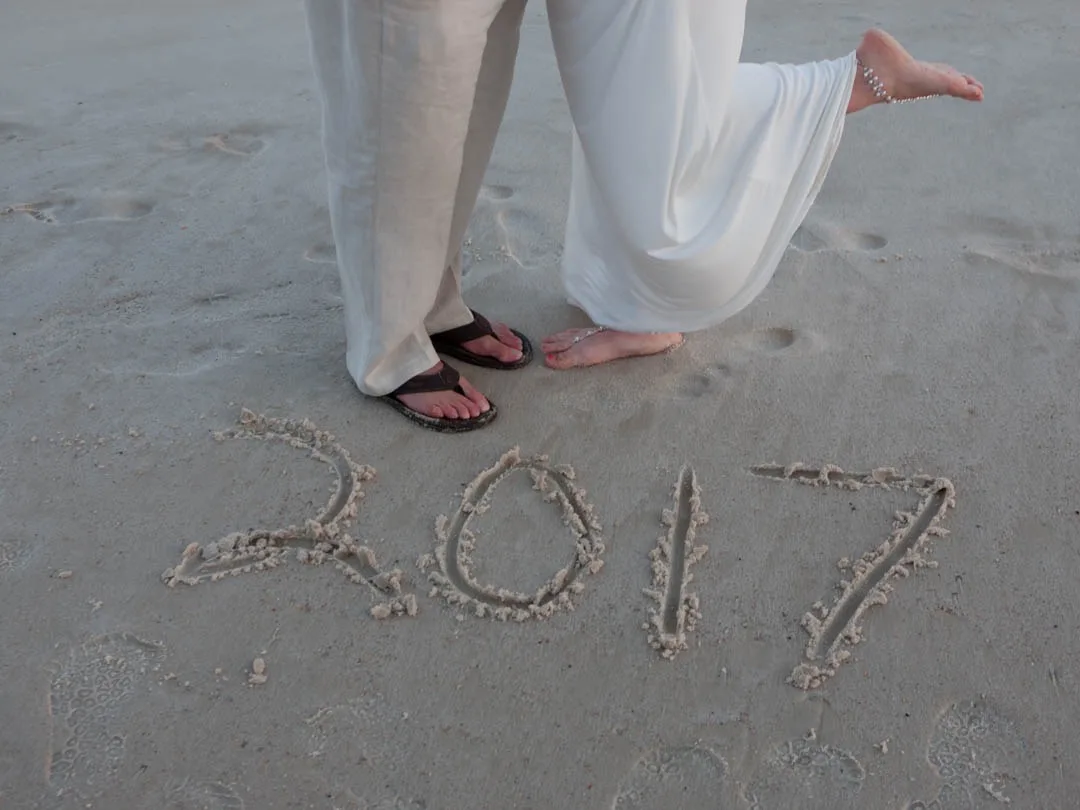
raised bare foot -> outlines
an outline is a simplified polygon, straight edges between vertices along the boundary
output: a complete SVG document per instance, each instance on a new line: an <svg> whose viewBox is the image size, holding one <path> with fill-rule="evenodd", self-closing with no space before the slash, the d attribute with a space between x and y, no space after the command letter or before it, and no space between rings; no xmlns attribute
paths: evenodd
<svg viewBox="0 0 1080 810"><path fill-rule="evenodd" d="M927 96L947 96L970 101L981 101L983 97L983 85L971 76L960 72L949 65L919 61L909 54L897 40L884 31L873 29L866 33L856 53L861 63L872 71L889 97L897 101L915 99ZM859 69L847 112L855 112L873 104L886 101L885 97L877 94Z"/></svg>
<svg viewBox="0 0 1080 810"><path fill-rule="evenodd" d="M569 329L545 338L541 344L547 367L559 370L597 365L619 359L658 354L680 346L685 338L679 333L666 333L658 334L625 332L594 327L587 329Z"/></svg>
<svg viewBox="0 0 1080 810"><path fill-rule="evenodd" d="M402 394L395 397L405 406L421 414L438 419L467 419L476 417L490 410L490 405L486 398L462 376L459 383L466 396L453 391L441 391L426 393ZM433 374L443 369L443 363L439 362L424 374Z"/></svg>

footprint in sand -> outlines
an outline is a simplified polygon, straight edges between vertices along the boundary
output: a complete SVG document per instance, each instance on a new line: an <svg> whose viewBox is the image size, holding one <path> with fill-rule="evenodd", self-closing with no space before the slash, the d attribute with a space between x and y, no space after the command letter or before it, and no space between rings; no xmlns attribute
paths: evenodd
<svg viewBox="0 0 1080 810"><path fill-rule="evenodd" d="M478 205L477 213L470 224L464 246L464 255L467 278L474 270L476 265L483 262L493 262L495 267L488 272L496 272L499 265L514 264L523 268L531 268L550 263L560 248L561 233L556 237L553 224L532 212L514 206L509 202L514 195L510 187L488 186L483 189Z"/></svg>
<svg viewBox="0 0 1080 810"><path fill-rule="evenodd" d="M56 225L67 225L98 221L133 221L143 218L155 209L155 202L123 193L112 193L84 199L66 198L14 205L0 210L0 216L10 216L23 215L43 224Z"/></svg>
<svg viewBox="0 0 1080 810"><path fill-rule="evenodd" d="M939 716L928 744L926 758L943 784L935 799L911 801L905 810L973 810L984 807L998 807L1012 802L1006 791L1010 781L1014 781L1027 748L1011 724L982 700L949 705Z"/></svg>
<svg viewBox="0 0 1080 810"><path fill-rule="evenodd" d="M707 365L704 370L696 371L688 375L682 382L681 391L682 395L691 398L714 397L728 392L731 388L734 372L731 366L726 364Z"/></svg>
<svg viewBox="0 0 1080 810"><path fill-rule="evenodd" d="M28 558L28 553L26 544L20 541L10 540L0 541L0 575L9 572L21 569L25 564Z"/></svg>
<svg viewBox="0 0 1080 810"><path fill-rule="evenodd" d="M821 336L811 331L779 326L756 329L730 338L730 344L735 350L755 355L808 354L819 350L823 344Z"/></svg>
<svg viewBox="0 0 1080 810"><path fill-rule="evenodd" d="M262 152L266 145L262 139L252 134L243 132L226 132L209 135L203 140L204 148L220 152L224 154L240 157L248 157Z"/></svg>
<svg viewBox="0 0 1080 810"><path fill-rule="evenodd" d="M81 795L91 794L119 778L126 751L126 726L122 712L164 657L164 647L126 633L96 637L73 649L66 659L54 665L49 691L48 708L50 732L50 746L46 766L46 778L49 785L59 791L74 790Z"/></svg>
<svg viewBox="0 0 1080 810"><path fill-rule="evenodd" d="M601 528L583 494L573 482L576 476L571 467L561 465L551 466L546 457L524 458L516 447L503 455L495 465L481 473L467 486L458 509L452 518L441 516L436 520L436 544L434 553L423 556L416 562L422 571L438 566L428 574L432 597L440 596L452 606L460 607L479 617L489 617L502 621L549 617L558 610L573 608L572 595L584 591L583 575L598 573L603 565L602 555L605 549L601 536ZM533 486L543 501L559 509L564 523L570 530L574 543L570 563L532 593L519 593L478 582L474 576L472 554L476 546L476 537L470 528L473 518L489 511L494 492L509 476L526 473L532 478Z"/></svg>
<svg viewBox="0 0 1080 810"><path fill-rule="evenodd" d="M793 329L781 327L775 327L756 330L740 338L738 342L744 348L763 353L772 353L781 352L791 348L800 340L801 334Z"/></svg>
<svg viewBox="0 0 1080 810"><path fill-rule="evenodd" d="M325 773L347 778L348 773L341 769L349 764L362 763L379 769L392 758L390 740L400 729L397 723L390 719L390 711L383 696L369 691L367 697L350 699L346 702L321 708L296 727L298 747L311 759L321 762Z"/></svg>
<svg viewBox="0 0 1080 810"><path fill-rule="evenodd" d="M337 260L335 245L331 242L321 242L312 246L304 253L303 257L307 262L326 264L336 264Z"/></svg>
<svg viewBox="0 0 1080 810"><path fill-rule="evenodd" d="M267 145L265 140L253 131L237 129L237 130L213 133L206 135L189 135L181 134L168 136L158 141L157 146L163 151L173 153L201 153L209 155L224 155L236 158L247 158L258 154L265 150Z"/></svg>
<svg viewBox="0 0 1080 810"><path fill-rule="evenodd" d="M187 778L167 785L161 810L244 810L245 804L236 789L232 786L216 782L199 781Z"/></svg>
<svg viewBox="0 0 1080 810"><path fill-rule="evenodd" d="M633 767L620 784L610 810L670 810L720 807L718 801L728 770L727 762L711 749L697 746L663 747L645 754Z"/></svg>
<svg viewBox="0 0 1080 810"><path fill-rule="evenodd" d="M487 199L497 201L504 201L514 196L515 192L513 188L505 185L490 184L484 184L481 189L481 196Z"/></svg>
<svg viewBox="0 0 1080 810"><path fill-rule="evenodd" d="M798 808L804 810L860 810L865 806L859 796L865 779L865 768L850 753L831 746L804 739L798 739L781 744L771 751L764 761L764 771L744 791L743 797L750 810L780 810L784 808Z"/></svg>
<svg viewBox="0 0 1080 810"><path fill-rule="evenodd" d="M0 120L0 142L15 142L28 139L37 134L39 130L34 127L16 122L5 120Z"/></svg>
<svg viewBox="0 0 1080 810"><path fill-rule="evenodd" d="M401 717L389 709L382 695L372 695L320 709L296 727L298 749L319 764L319 770L334 780L326 786L327 807L339 810L422 810L427 804L400 796L388 795L371 784L370 769L384 773L396 765L391 738L401 731L396 719ZM347 781L352 775L352 785Z"/></svg>
<svg viewBox="0 0 1080 810"><path fill-rule="evenodd" d="M1074 292L1080 289L1080 245L1056 245L1045 243L1022 243L1012 244L991 243L967 249L963 255L967 265L1007 271L1034 291L1044 291L1053 295L1061 295Z"/></svg>
<svg viewBox="0 0 1080 810"><path fill-rule="evenodd" d="M697 368L687 373L679 384L678 392L681 396L692 399L709 398L720 398L734 390L734 381L743 368L751 364L755 358L766 358L774 356L804 356L819 352L825 344L820 335L811 331L784 327L766 327L724 338L724 349L730 353L731 359L727 362L706 365L703 369Z"/></svg>
<svg viewBox="0 0 1080 810"><path fill-rule="evenodd" d="M309 452L311 457L330 466L337 477L337 484L323 512L302 524L271 530L259 529L231 534L204 547L197 543L190 544L183 552L179 563L162 574L162 581L171 588L183 584L191 586L248 573L273 570L291 556L300 562L317 566L328 562L354 583L367 585L374 594L386 600L372 607L370 613L376 618L417 614L418 608L414 594L403 593L400 570L379 571L374 553L347 533L358 513L363 483L372 479L375 473L372 468L356 464L332 435L319 429L309 421L269 418L244 409L241 414L240 427L216 434L215 439L219 441L236 438L281 442Z"/></svg>
<svg viewBox="0 0 1080 810"><path fill-rule="evenodd" d="M1061 240L1061 235L1055 227L1033 225L996 217L973 216L961 218L949 224L950 229L970 233L971 239L964 245L963 260L969 266L990 271L1004 271L1023 283L1028 289L1029 298L1045 298L1062 315L1073 315L1076 306L1069 306L1070 296L1080 290L1080 244L1074 239Z"/></svg>
<svg viewBox="0 0 1080 810"><path fill-rule="evenodd" d="M888 244L888 239L879 235L855 232L841 227L823 224L813 226L803 225L797 230L791 241L791 247L802 253L816 253L828 251L845 252L868 252L880 250Z"/></svg>
<svg viewBox="0 0 1080 810"><path fill-rule="evenodd" d="M399 797L381 798L370 798L359 795L350 789L346 788L339 791L339 795L332 795L331 800L331 810L425 810L428 805L421 801Z"/></svg>

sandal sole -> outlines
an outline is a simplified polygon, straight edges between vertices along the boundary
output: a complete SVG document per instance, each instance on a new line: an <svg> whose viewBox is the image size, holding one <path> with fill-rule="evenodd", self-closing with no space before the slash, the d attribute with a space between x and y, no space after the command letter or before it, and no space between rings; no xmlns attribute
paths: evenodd
<svg viewBox="0 0 1080 810"><path fill-rule="evenodd" d="M411 422L436 432L453 434L470 432L486 426L495 420L498 414L497 408L489 400L490 410L477 417L466 419L453 419L430 417L411 409L395 397L388 395L377 398L387 404Z"/></svg>

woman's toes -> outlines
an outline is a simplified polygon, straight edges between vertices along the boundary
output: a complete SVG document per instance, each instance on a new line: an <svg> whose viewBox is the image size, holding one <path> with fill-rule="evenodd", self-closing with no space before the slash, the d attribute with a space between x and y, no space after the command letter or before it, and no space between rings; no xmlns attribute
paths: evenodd
<svg viewBox="0 0 1080 810"><path fill-rule="evenodd" d="M968 100L980 100L984 92L981 87L963 77L956 88L956 95Z"/></svg>
<svg viewBox="0 0 1080 810"><path fill-rule="evenodd" d="M574 345L574 339L580 330L567 330L547 337L541 342L542 349L545 353L556 352L562 352Z"/></svg>
<svg viewBox="0 0 1080 810"><path fill-rule="evenodd" d="M541 343L541 350L545 353L559 352L565 349L564 343L551 337L543 339Z"/></svg>
<svg viewBox="0 0 1080 810"><path fill-rule="evenodd" d="M565 370L571 368L574 364L568 353L564 352L545 353L545 365L550 368L556 370Z"/></svg>

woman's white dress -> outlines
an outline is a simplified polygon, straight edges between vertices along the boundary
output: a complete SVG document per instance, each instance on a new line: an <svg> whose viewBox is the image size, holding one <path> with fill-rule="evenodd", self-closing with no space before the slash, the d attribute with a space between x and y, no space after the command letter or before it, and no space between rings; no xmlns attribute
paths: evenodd
<svg viewBox="0 0 1080 810"><path fill-rule="evenodd" d="M567 297L600 325L628 331L694 331L716 325L748 305L769 282L785 250L820 189L839 143L856 70L855 56L801 65L740 64L746 0L548 0L548 12L559 69L574 123L571 190L562 271Z"/></svg>

